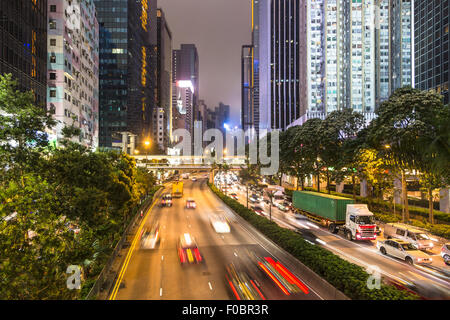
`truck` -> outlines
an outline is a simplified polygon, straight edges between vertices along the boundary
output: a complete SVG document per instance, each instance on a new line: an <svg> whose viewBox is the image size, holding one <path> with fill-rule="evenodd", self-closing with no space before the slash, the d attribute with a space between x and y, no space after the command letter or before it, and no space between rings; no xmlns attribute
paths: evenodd
<svg viewBox="0 0 450 320"><path fill-rule="evenodd" d="M172 187L172 196L175 198L181 198L183 195L183 182L181 181L176 181L178 182L173 182Z"/></svg>
<svg viewBox="0 0 450 320"><path fill-rule="evenodd" d="M293 205L295 213L303 215L322 224L328 228L331 233L336 234L340 231L344 233L345 237L349 240L376 240L377 231L373 213L370 212L366 204L355 204L353 199L315 192L305 191L293 191Z"/></svg>

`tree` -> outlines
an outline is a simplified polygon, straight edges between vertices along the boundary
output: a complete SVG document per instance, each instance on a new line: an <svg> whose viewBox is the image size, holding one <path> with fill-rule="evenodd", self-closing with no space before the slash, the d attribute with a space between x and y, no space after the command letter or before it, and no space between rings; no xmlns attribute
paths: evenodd
<svg viewBox="0 0 450 320"><path fill-rule="evenodd" d="M66 284L67 275L66 270L69 265L80 265L84 256L76 255L77 249L81 249L77 244L82 234L76 235L65 226L71 220L66 217L57 215L52 204L61 204L59 198L55 196L54 187L35 175L26 174L19 183L11 180L4 189L0 188L0 299L75 299L78 294L77 290L68 290Z"/></svg>
<svg viewBox="0 0 450 320"><path fill-rule="evenodd" d="M269 209L269 217L270 221L272 221L271 217L271 213L273 204L273 199L277 191L278 190L271 189L269 189L265 191L266 195L268 196L270 200Z"/></svg>
<svg viewBox="0 0 450 320"><path fill-rule="evenodd" d="M401 171L402 183L402 199L405 210L401 220L409 220L409 213L406 180L406 170L423 169L429 166L423 164L431 162L426 158L427 151L431 150L429 146L434 143L434 152L440 154L448 154L448 140L447 149L438 146L445 143L442 138L446 135L436 124L436 116L441 114L448 115L442 102L442 96L432 91L423 91L406 87L395 91L388 100L382 103L377 111L378 116L371 124L369 141L378 151L380 157L385 157L391 161L391 165ZM438 120L443 127L443 120ZM441 138L437 138L441 132Z"/></svg>
<svg viewBox="0 0 450 320"><path fill-rule="evenodd" d="M249 184L257 184L257 176L258 169L257 165L252 164L251 165L247 159L246 161L246 167L241 167L241 169L239 172L239 176L241 180L242 183L246 185L246 201L247 207L248 209L249 198L249 194L248 190L249 188Z"/></svg>
<svg viewBox="0 0 450 320"><path fill-rule="evenodd" d="M48 147L48 139L45 130L55 125L55 121L45 107L37 107L34 103L34 96L32 92L22 92L17 89L17 82L12 80L12 76L9 74L5 75L0 75L0 177L6 181L10 178L19 179L34 166L38 162L43 150Z"/></svg>

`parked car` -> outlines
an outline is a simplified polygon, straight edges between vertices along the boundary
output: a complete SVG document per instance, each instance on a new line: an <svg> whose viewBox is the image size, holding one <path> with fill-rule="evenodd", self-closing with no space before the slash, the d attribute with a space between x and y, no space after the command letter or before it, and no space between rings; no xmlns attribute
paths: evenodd
<svg viewBox="0 0 450 320"><path fill-rule="evenodd" d="M398 258L406 262L411 265L416 264L427 264L432 263L432 258L427 254L417 249L414 245L409 242L402 240L391 239L389 240L381 240L377 241L377 247L383 255L390 255Z"/></svg>
<svg viewBox="0 0 450 320"><path fill-rule="evenodd" d="M430 237L426 232L421 230L404 224L396 223L386 223L384 229L384 237L388 239L393 238L404 240L410 242L418 248L416 249L422 250L433 249L434 245Z"/></svg>
<svg viewBox="0 0 450 320"><path fill-rule="evenodd" d="M450 265L450 243L447 243L443 245L441 249L441 255L444 260L445 264Z"/></svg>

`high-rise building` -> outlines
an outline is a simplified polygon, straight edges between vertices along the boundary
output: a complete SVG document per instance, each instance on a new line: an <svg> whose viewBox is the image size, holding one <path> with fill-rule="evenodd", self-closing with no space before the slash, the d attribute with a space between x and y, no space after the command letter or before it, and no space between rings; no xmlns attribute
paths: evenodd
<svg viewBox="0 0 450 320"><path fill-rule="evenodd" d="M193 44L181 44L180 49L173 50L172 59L173 59L172 66L172 82L176 83L179 81L191 81L193 88L193 114L197 113L198 104L199 96L199 58L196 46ZM198 119L193 119L194 121Z"/></svg>
<svg viewBox="0 0 450 320"><path fill-rule="evenodd" d="M151 138L152 113L156 108L155 90L156 86L157 21L156 16L156 1L144 0L139 1L131 0L95 0L97 15L100 26L100 127L99 146L111 148L113 141L113 132L127 132L136 135L137 150L145 148L144 142Z"/></svg>
<svg viewBox="0 0 450 320"><path fill-rule="evenodd" d="M176 123L173 124L173 128L174 130L182 128L188 130L193 137L194 111L193 105L194 99L194 93L195 91L192 82L189 80L180 80L173 84L173 89L172 104L173 114L176 115Z"/></svg>
<svg viewBox="0 0 450 320"><path fill-rule="evenodd" d="M414 43L415 59L415 87L424 90L434 89L443 95L445 104L450 103L449 90L449 74L450 70L449 65L449 30L450 24L449 20L450 0L431 1L423 0L414 0L414 35L415 39Z"/></svg>
<svg viewBox="0 0 450 320"><path fill-rule="evenodd" d="M226 133L227 128L230 128L230 106L226 105L221 102L220 101L219 106L215 107L216 119L215 128L216 128L222 131L224 138Z"/></svg>
<svg viewBox="0 0 450 320"><path fill-rule="evenodd" d="M412 15L411 0L333 0L285 1L254 0L252 6L253 62L253 104L254 112L252 120L256 129L285 129L290 126L301 124L309 118L314 117L325 118L328 113L348 107L364 114L368 122L374 117L377 106L383 101L397 88L412 85Z"/></svg>
<svg viewBox="0 0 450 320"><path fill-rule="evenodd" d="M172 34L169 28L166 18L162 9L157 9L157 87L155 92L158 109L158 112L153 114L153 131L154 141L157 142L162 150L166 150L168 145L172 138Z"/></svg>
<svg viewBox="0 0 450 320"><path fill-rule="evenodd" d="M241 117L240 121L241 127L244 131L254 128L254 122L253 99L253 76L252 67L253 45L243 45L241 52L241 93L242 97L241 102Z"/></svg>
<svg viewBox="0 0 450 320"><path fill-rule="evenodd" d="M34 91L36 103L42 107L46 107L47 88L46 90L47 70L47 0L11 1L2 0L0 3L0 74L4 74L11 73L18 84L20 90L25 91Z"/></svg>
<svg viewBox="0 0 450 320"><path fill-rule="evenodd" d="M61 0L48 0L48 70L47 81L48 85L47 104L48 108L54 111L54 116L58 123L52 130L55 137L60 140L63 136L62 129L66 126L73 126L80 129L80 135L72 140L93 149L98 148L98 88L99 66L99 28L94 1L90 0L80 2Z"/></svg>

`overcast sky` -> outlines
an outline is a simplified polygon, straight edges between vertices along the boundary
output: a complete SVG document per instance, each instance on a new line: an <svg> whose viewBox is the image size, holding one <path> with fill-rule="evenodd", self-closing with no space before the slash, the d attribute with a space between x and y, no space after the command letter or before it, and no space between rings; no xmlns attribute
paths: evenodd
<svg viewBox="0 0 450 320"><path fill-rule="evenodd" d="M233 125L239 125L241 100L241 45L251 44L251 0L158 0L158 8L162 8L165 13L168 24L172 32L173 49L179 49L181 43L192 43L196 45L199 54L200 84L200 99L204 99L208 107L212 110L220 102L230 105Z"/></svg>

